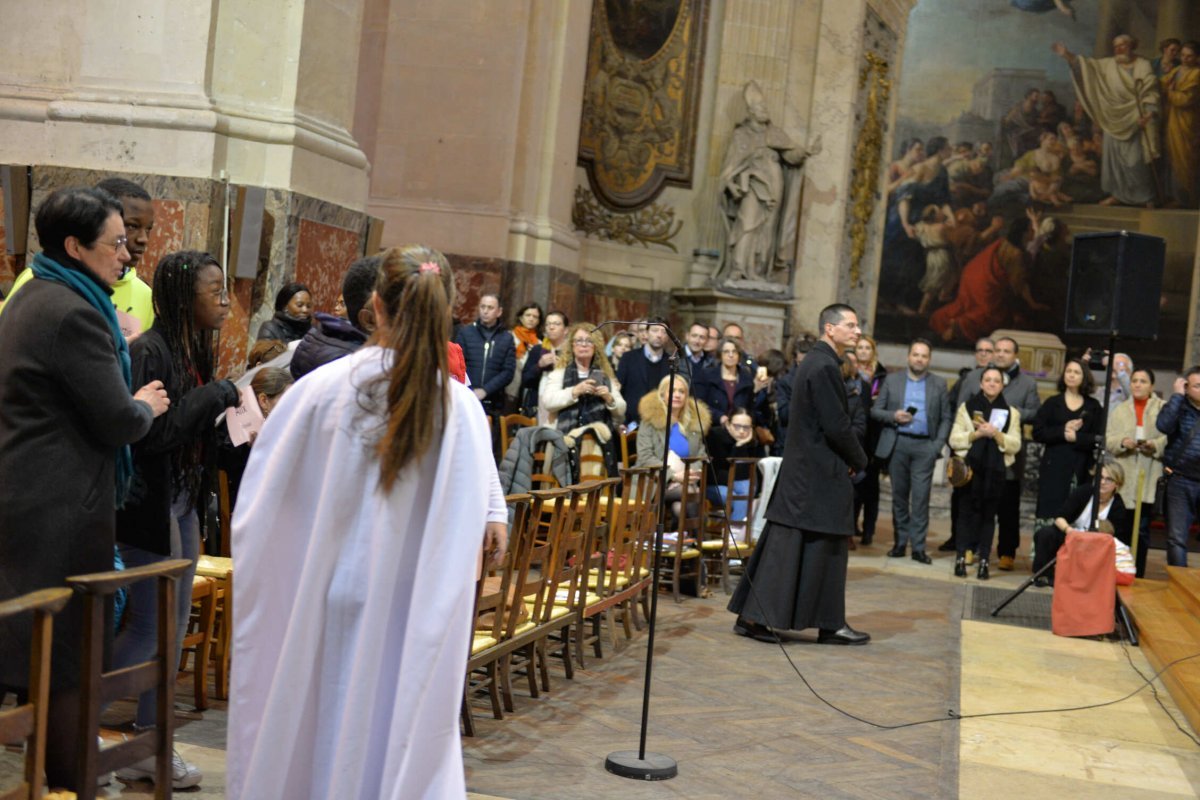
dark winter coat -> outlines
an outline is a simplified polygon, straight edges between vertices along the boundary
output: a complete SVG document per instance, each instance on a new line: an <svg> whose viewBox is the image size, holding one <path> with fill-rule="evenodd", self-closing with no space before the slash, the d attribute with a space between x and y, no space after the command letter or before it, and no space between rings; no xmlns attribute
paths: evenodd
<svg viewBox="0 0 1200 800"><path fill-rule="evenodd" d="M1163 464L1174 472L1200 482L1200 431L1191 436L1194 427L1200 423L1200 410L1190 403L1183 394L1173 394L1160 412L1155 423L1159 432L1168 435L1168 444L1163 456Z"/></svg>
<svg viewBox="0 0 1200 800"><path fill-rule="evenodd" d="M176 374L168 344L157 324L133 342L131 351L134 386L141 386L157 379L163 382L171 401L168 411L156 418L147 435L133 447L135 474L128 501L117 517L117 541L151 552L170 555L170 512L179 476L174 474L172 454L200 440L215 464L216 454L215 420L224 410L239 403L239 391L229 380L219 380L197 387L192 376ZM206 486L198 489L197 501L207 500Z"/></svg>
<svg viewBox="0 0 1200 800"><path fill-rule="evenodd" d="M853 490L849 471L861 471L867 467L867 456L852 426L839 357L825 341L818 341L798 367L793 380L788 435L781 468L766 515L769 521L802 530L848 536L853 534Z"/></svg>
<svg viewBox="0 0 1200 800"><path fill-rule="evenodd" d="M70 287L34 278L9 303L0 320L0 601L48 587L63 586L66 576L112 570L114 562L115 477L117 448L137 441L150 430L153 417L150 406L134 399L121 374L110 329L101 314ZM82 603L76 596L54 620L52 681L55 687L66 688L77 684L81 668ZM31 615L0 622L0 683L20 687L27 686Z"/></svg>
<svg viewBox="0 0 1200 800"><path fill-rule="evenodd" d="M320 312L315 315L313 326L305 335L296 349L290 364L290 370L293 378L297 380L318 367L339 359L359 349L367 341L367 335L345 319Z"/></svg>
<svg viewBox="0 0 1200 800"><path fill-rule="evenodd" d="M696 380L695 395L707 404L714 418L718 420L731 414L738 407L746 408L751 414L756 424L764 424L767 394L765 389L755 393L754 388L754 374L749 368L739 364L733 401L730 405L720 364L699 370Z"/></svg>
<svg viewBox="0 0 1200 800"><path fill-rule="evenodd" d="M1047 399L1033 419L1033 439L1045 445L1039 468L1037 518L1042 519L1053 517L1070 494L1073 482L1078 485L1089 483L1089 471L1094 462L1094 448L1098 440L1103 442L1102 410L1098 401L1091 397L1084 397L1082 406L1074 413L1067 408L1064 394L1057 394ZM1065 426L1068 421L1083 418L1083 425L1077 433L1076 442L1070 442L1065 439Z"/></svg>
<svg viewBox="0 0 1200 800"><path fill-rule="evenodd" d="M532 488L531 476L534 470L534 455L550 444L552 453L549 471L563 488L571 484L569 453L562 433L552 428L531 426L518 430L502 460L498 470L502 489L505 494L525 494Z"/></svg>
<svg viewBox="0 0 1200 800"><path fill-rule="evenodd" d="M270 319L262 323L256 336L256 340L278 340L288 343L302 339L311 326L311 319L297 320L288 317L284 311L279 311Z"/></svg>
<svg viewBox="0 0 1200 800"><path fill-rule="evenodd" d="M516 364L515 343L510 331L498 322L490 331L476 322L459 328L455 341L462 348L472 388L483 390L486 395L482 403L488 412L502 412L505 402L505 390L515 374Z"/></svg>
<svg viewBox="0 0 1200 800"><path fill-rule="evenodd" d="M620 360L617 371L617 378L627 404L626 424L640 420L639 403L645 395L656 390L662 379L667 376L670 367L669 356L664 352L661 359L653 363L645 356L645 348L641 347L625 353Z"/></svg>

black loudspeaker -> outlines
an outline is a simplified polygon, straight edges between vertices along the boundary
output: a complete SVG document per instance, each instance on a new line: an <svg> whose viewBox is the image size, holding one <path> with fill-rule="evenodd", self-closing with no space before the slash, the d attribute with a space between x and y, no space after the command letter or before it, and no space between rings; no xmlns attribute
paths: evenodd
<svg viewBox="0 0 1200 800"><path fill-rule="evenodd" d="M1131 339L1155 339L1158 333L1166 243L1162 238L1124 231L1075 235L1073 243L1064 331L1068 334L1094 334Z"/></svg>

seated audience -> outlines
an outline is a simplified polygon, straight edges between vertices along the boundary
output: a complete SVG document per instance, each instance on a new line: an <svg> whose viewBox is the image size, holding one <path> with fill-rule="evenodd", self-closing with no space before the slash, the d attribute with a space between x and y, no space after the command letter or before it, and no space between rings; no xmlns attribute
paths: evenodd
<svg viewBox="0 0 1200 800"><path fill-rule="evenodd" d="M673 392L668 402L667 395L670 375L661 379L656 390L645 394L640 401L640 425L637 438L638 466L662 467L664 444L677 459L706 456L705 433L711 426L711 415L705 404L691 398L686 376L675 374ZM665 497L668 502L674 501L677 506L682 496L683 482L698 482L699 474L685 474L682 463L670 458L671 479Z"/></svg>
<svg viewBox="0 0 1200 800"><path fill-rule="evenodd" d="M734 468L734 494L745 494L749 487L751 465L742 464L732 467L730 458L760 458L766 455L766 447L757 440L752 414L745 408L736 408L723 425L713 425L706 439L707 450L712 460L707 497L713 504L724 507L727 499L729 471ZM734 502L729 522L740 522L745 520L747 503L739 500Z"/></svg>
<svg viewBox="0 0 1200 800"><path fill-rule="evenodd" d="M252 346L247 357L247 369L253 369L269 362L288 351L288 345L279 339L258 339Z"/></svg>
<svg viewBox="0 0 1200 800"><path fill-rule="evenodd" d="M301 283L293 282L282 287L276 295L274 307L275 311L274 316L261 324L256 339L278 339L287 343L302 339L311 326L312 314L312 297L307 287Z"/></svg>
<svg viewBox="0 0 1200 800"><path fill-rule="evenodd" d="M604 343L602 335L589 324L574 324L566 337L572 349L562 349L556 368L542 381L539 405L547 415L548 424L565 434L574 433L577 441L581 441L580 429L589 428L601 445L609 475L616 475L616 428L624 419L627 404L619 389L615 387L612 368L601 351Z"/></svg>
<svg viewBox="0 0 1200 800"><path fill-rule="evenodd" d="M1059 394L1049 397L1041 406L1033 420L1033 439L1045 445L1039 469L1036 517L1040 520L1050 519L1056 514L1067 498L1073 486L1087 484L1094 458L1094 446L1103 438L1101 405L1091 396L1093 389L1091 372L1079 358L1070 358L1066 362L1058 383Z"/></svg>
<svg viewBox="0 0 1200 800"><path fill-rule="evenodd" d="M1075 488L1061 506L1051 524L1039 528L1034 535L1034 549L1033 572L1038 572L1053 560L1065 541L1068 530L1088 531L1091 524L1094 494L1092 482L1088 482ZM1125 472L1116 461L1107 458L1101 472L1100 507L1096 519L1110 523L1110 532L1126 545L1130 545L1132 519L1119 493L1125 481ZM1054 568L1052 567L1035 581L1035 585L1042 586L1054 585Z"/></svg>
<svg viewBox="0 0 1200 800"><path fill-rule="evenodd" d="M218 427L218 436L220 440L218 455L218 466L226 472L228 482L230 509L236 508L237 495L256 434L251 434L251 442L235 447L230 440L226 424L224 419ZM259 408L264 418L267 419L282 395L293 383L293 379L287 368L266 367L255 373L250 384Z"/></svg>
<svg viewBox="0 0 1200 800"><path fill-rule="evenodd" d="M1021 447L1021 420L1018 408L1008 404L1003 394L1004 374L998 367L988 366L980 375L980 390L959 405L948 442L955 456L963 458L973 474L960 507L960 519L956 541L957 553L953 574L966 578L966 552L972 550L978 562L977 579L986 580L990 577L989 562L998 508L1004 493L1006 470L1012 466Z"/></svg>
<svg viewBox="0 0 1200 800"><path fill-rule="evenodd" d="M1131 521L1138 503L1141 502L1138 549L1136 555L1137 577L1144 577L1150 541L1150 525L1157 482L1163 473L1162 456L1167 444L1167 437L1157 430L1156 421L1165 402L1153 392L1154 372L1145 368L1134 369L1128 379L1131 396L1110 410L1106 438L1107 449L1128 478L1119 491ZM1141 496L1137 497L1139 474L1141 478Z"/></svg>
<svg viewBox="0 0 1200 800"><path fill-rule="evenodd" d="M345 303L347 318L318 312L311 327L297 346L290 364L291 376L297 380L318 367L348 355L361 347L374 329L374 317L369 302L382 260L381 255L358 259L351 264L343 279L341 296Z"/></svg>

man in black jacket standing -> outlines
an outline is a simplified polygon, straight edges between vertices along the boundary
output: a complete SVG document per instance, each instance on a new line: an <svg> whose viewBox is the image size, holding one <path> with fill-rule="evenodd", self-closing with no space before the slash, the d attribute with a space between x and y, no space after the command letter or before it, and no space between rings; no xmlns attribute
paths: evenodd
<svg viewBox="0 0 1200 800"><path fill-rule="evenodd" d="M648 392L657 391L660 381L668 374L670 363L665 350L668 340L664 319L654 317L646 321L646 342L642 347L630 351L621 358L616 373L622 394L627 399L626 424L638 421L638 403Z"/></svg>
<svg viewBox="0 0 1200 800"><path fill-rule="evenodd" d="M766 515L768 521L728 607L739 616L733 630L739 634L764 641L775 642L774 630L818 628L820 644L866 644L870 635L852 629L845 621L845 591L849 537L854 533L852 472L864 471L869 460L852 427L841 369L841 355L855 346L861 332L855 311L848 305L834 303L820 313L821 339L814 345L795 373L790 413L791 423L780 473Z"/></svg>
<svg viewBox="0 0 1200 800"><path fill-rule="evenodd" d="M514 338L501 322L503 310L497 296L493 294L483 294L480 299L478 310L478 319L473 323L460 328L455 339L463 351L468 376L473 390L489 414L504 413L505 391L515 372L516 360Z"/></svg>

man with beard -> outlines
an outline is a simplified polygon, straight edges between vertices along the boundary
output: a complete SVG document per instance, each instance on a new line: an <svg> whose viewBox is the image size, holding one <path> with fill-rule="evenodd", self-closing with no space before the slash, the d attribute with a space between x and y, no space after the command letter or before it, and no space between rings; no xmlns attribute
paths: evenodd
<svg viewBox="0 0 1200 800"><path fill-rule="evenodd" d="M1063 42L1055 42L1051 49L1069 64L1076 93L1088 114L1104 132L1101 177L1102 188L1109 196L1101 201L1101 205L1143 205L1151 208L1158 200L1152 164L1159 156L1160 91L1149 61L1136 55L1137 40L1123 33L1112 40L1114 56L1110 58L1089 58L1071 53Z"/></svg>
<svg viewBox="0 0 1200 800"><path fill-rule="evenodd" d="M855 630L846 623L845 606L848 543L854 532L852 475L867 468L867 456L852 426L841 368L841 355L856 346L861 331L855 310L846 304L834 304L823 309L818 320L822 335L797 368L790 412L792 424L779 473L766 515L768 521L727 609L738 615L734 628L736 634L774 643L776 630L819 628L818 642L825 644L862 645L869 641L869 635Z"/></svg>

